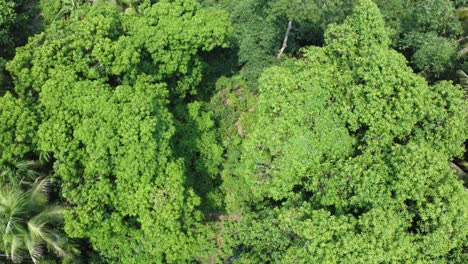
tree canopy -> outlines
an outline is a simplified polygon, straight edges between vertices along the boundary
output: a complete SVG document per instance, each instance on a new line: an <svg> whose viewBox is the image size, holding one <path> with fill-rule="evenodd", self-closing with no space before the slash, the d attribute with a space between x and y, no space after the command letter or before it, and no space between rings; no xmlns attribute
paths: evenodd
<svg viewBox="0 0 468 264"><path fill-rule="evenodd" d="M111 260L144 262L156 259L171 261L188 259L196 245L194 224L199 217L194 207L199 204L199 199L190 188L185 188L187 179L183 173L182 161L175 157L169 143L174 131L174 118L168 108L168 99L183 97L188 93L195 93L194 88L200 80L201 71L197 51L208 51L223 44L225 35L229 32L230 26L224 13L214 10L202 10L195 1L161 1L156 4L141 9L139 14L125 14L107 6L80 9L74 18L53 23L46 31L30 40L27 46L18 49L16 57L8 66L14 78L16 91L23 100L31 100L41 119L37 136L38 151L52 154L55 160L54 169L62 182L62 195L74 207L67 212L65 229L71 237L89 237L93 247Z"/></svg>
<svg viewBox="0 0 468 264"><path fill-rule="evenodd" d="M468 259L468 168L467 135L466 70L467 38L466 1L432 0L428 1L376 0L269 0L36 0L0 1L0 204L1 262L88 263L466 263Z"/></svg>
<svg viewBox="0 0 468 264"><path fill-rule="evenodd" d="M425 80L412 72L403 56L389 48L390 40L384 26L384 21L377 6L370 1L361 1L343 24L330 26L325 33L326 46L305 48L301 59L287 61L280 66L269 69L261 76L253 131L244 142L240 164L226 182L228 207L233 211L248 216L245 223L231 232L239 239L233 242L240 251L239 258L243 263L278 261L282 263L333 263L339 260L348 263L413 262L445 262L453 258L466 241L467 195L457 178L446 165L452 156L461 154L463 141L466 137L464 104L460 88L445 81L430 87Z"/></svg>

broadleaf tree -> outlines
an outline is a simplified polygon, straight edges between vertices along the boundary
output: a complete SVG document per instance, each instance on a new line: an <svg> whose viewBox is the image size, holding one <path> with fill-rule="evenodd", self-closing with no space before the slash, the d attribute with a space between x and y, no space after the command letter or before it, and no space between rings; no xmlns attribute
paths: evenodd
<svg viewBox="0 0 468 264"><path fill-rule="evenodd" d="M24 47L18 49L15 59L7 65L14 78L16 92L22 100L28 101L38 113L40 121L37 136L37 150L53 156L55 173L61 182L61 195L72 206L65 216L65 231L72 237L89 239L92 246L108 261L128 263L178 263L206 255L214 248L213 241L196 238L208 236L201 222L203 216L197 208L201 201L192 189L184 172L184 162L173 151L170 142L175 132L174 117L170 110L169 100L180 101L189 94L194 94L201 79L201 64L198 57L199 50L207 52L225 43L225 37L231 30L229 19L223 11L201 9L195 0L172 1L159 1L153 5L147 1L138 7L138 12L126 13L106 4L98 5L83 4L68 18L53 21L44 33L37 35Z"/></svg>
<svg viewBox="0 0 468 264"><path fill-rule="evenodd" d="M18 166L17 162L27 156L33 153L36 141L35 132L38 126L38 120L37 115L34 110L30 108L24 100L15 97L10 93L8 92L0 98L0 179L4 182L12 181L12 183L20 181L22 176L15 173L12 174L8 172L15 171Z"/></svg>
<svg viewBox="0 0 468 264"><path fill-rule="evenodd" d="M282 65L268 69L259 80L259 96L255 111L256 121L252 132L244 141L239 165L225 177L226 202L229 212L242 215L245 219L239 223L229 223L225 238L231 246L227 254L240 263L317 263L454 262L463 263L466 259L468 227L468 196L461 182L447 164L455 156L461 155L466 134L466 114L461 88L449 82L441 82L431 86L424 79L413 72L403 56L390 48L391 42L382 16L376 4L369 0L359 0L351 16L342 24L329 26L325 34L325 46L304 48L302 58L287 60Z"/></svg>

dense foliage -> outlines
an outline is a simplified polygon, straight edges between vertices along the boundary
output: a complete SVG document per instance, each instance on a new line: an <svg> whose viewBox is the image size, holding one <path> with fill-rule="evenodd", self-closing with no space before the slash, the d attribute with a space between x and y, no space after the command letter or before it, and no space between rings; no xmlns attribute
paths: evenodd
<svg viewBox="0 0 468 264"><path fill-rule="evenodd" d="M234 232L239 238L235 243L242 251L239 262L252 263L266 263L278 260L282 263L325 263L343 261L347 263L416 262L447 261L456 249L462 247L468 233L466 225L468 195L446 164L451 157L461 153L461 144L465 138L462 94L457 87L445 82L430 87L424 79L412 73L402 56L389 48L390 41L385 31L383 20L376 6L368 1L362 1L344 24L331 26L326 32L326 45L322 48L307 48L302 59L286 62L280 67L271 68L262 75L253 131L244 142L241 162L227 183L231 195L227 198L229 209L247 216L244 225Z"/></svg>
<svg viewBox="0 0 468 264"><path fill-rule="evenodd" d="M34 101L41 120L37 135L39 151L51 153L55 159L54 169L62 181L62 195L74 206L66 215L66 231L73 237L89 237L94 247L107 257L126 262L130 260L144 262L157 259L171 261L190 258L196 242L194 224L199 217L194 207L200 203L191 188L185 188L187 179L183 173L182 161L176 158L168 143L174 132L173 116L168 109L168 98L176 99L195 92L193 88L200 80L200 65L196 54L198 50L209 50L223 43L224 36L230 29L223 12L201 10L195 1L162 1L149 7L142 8L140 14L128 15L106 6L83 9L79 19L54 23L43 33L30 40L27 46L18 49L16 57L9 65L15 81L16 92L26 100Z"/></svg>
<svg viewBox="0 0 468 264"><path fill-rule="evenodd" d="M6 93L0 100L0 167L10 166L16 160L21 159L33 150L33 143L35 143L35 132L37 129L37 118L34 110L30 109L22 99L14 98L10 93Z"/></svg>
<svg viewBox="0 0 468 264"><path fill-rule="evenodd" d="M466 97L459 83L466 85L466 1L432 0L428 1L376 0L243 0L237 1L215 0L0 0L0 223L3 243L1 261L120 263L465 263L468 259L468 195L461 179L467 179L464 143L467 138Z"/></svg>
<svg viewBox="0 0 468 264"><path fill-rule="evenodd" d="M288 21L292 21L292 29L289 36L286 53L296 54L300 48L309 45L322 45L324 41L324 32L329 24L343 21L350 13L357 0L303 0L299 1L283 0L247 0L235 1L213 0L202 0L206 6L214 6L228 10L235 26L234 41L237 42L239 61L243 66L240 73L256 88L257 80L264 68L276 63L275 58L281 48L284 35L287 29ZM455 14L457 8L467 5L466 1L434 0L417 0L413 1L395 0L374 0L381 10L387 24L386 28L392 38L392 46L405 54L416 72L420 72L431 81L455 77L454 73L458 64L456 56L459 38L463 35L463 29Z"/></svg>
<svg viewBox="0 0 468 264"><path fill-rule="evenodd" d="M8 88L4 85L10 86L9 82L8 73L4 72L5 63L14 56L15 48L17 46L23 45L27 42L27 37L39 30L41 26L38 21L39 11L37 7L37 2L34 0L1 0L0 3L0 86L4 86L0 91L0 95L3 94L3 89Z"/></svg>

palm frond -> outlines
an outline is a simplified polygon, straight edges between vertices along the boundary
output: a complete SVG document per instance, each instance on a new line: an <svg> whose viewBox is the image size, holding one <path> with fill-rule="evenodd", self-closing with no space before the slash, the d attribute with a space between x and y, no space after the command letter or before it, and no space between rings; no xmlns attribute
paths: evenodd
<svg viewBox="0 0 468 264"><path fill-rule="evenodd" d="M54 251L57 256L62 257L66 257L70 258L71 254L65 249L66 244L67 244L65 239L60 235L49 231L44 233L43 239L46 243L47 247Z"/></svg>
<svg viewBox="0 0 468 264"><path fill-rule="evenodd" d="M10 257L10 250L8 249L9 247L9 242L10 242L7 236L3 235L2 237L3 243L3 250L5 253L6 258L9 259Z"/></svg>
<svg viewBox="0 0 468 264"><path fill-rule="evenodd" d="M27 173L32 173L35 175L39 174L33 170L37 169L41 164L39 161L35 160L18 160L14 162L15 167L20 171L33 171Z"/></svg>
<svg viewBox="0 0 468 264"><path fill-rule="evenodd" d="M30 235L34 240L41 239L44 235L44 228L45 224L36 222L36 223L30 221L27 223L27 227Z"/></svg>
<svg viewBox="0 0 468 264"><path fill-rule="evenodd" d="M56 234L56 238L50 236L56 233L54 233L47 228L47 224L54 222L62 221L62 218L64 210L61 206L53 206L44 210L40 213L29 220L27 224L28 230L31 235L32 239L42 239L48 243L57 244L56 243L49 242L60 238L60 236Z"/></svg>
<svg viewBox="0 0 468 264"><path fill-rule="evenodd" d="M12 237L11 235L10 254L11 260L16 263L22 262L21 261L23 257L23 253L21 250L23 242L20 236L17 236L13 235Z"/></svg>
<svg viewBox="0 0 468 264"><path fill-rule="evenodd" d="M39 171L38 173L37 168L39 168L40 164L40 162L36 160L20 160L22 161L17 161L15 164L17 170L17 174L22 176L27 179L30 180L37 178L39 175Z"/></svg>
<svg viewBox="0 0 468 264"><path fill-rule="evenodd" d="M36 179L36 180L31 188L33 193L36 192L40 192L44 194L46 194L48 193L51 182L50 178L46 177L42 177L44 178L40 178Z"/></svg>
<svg viewBox="0 0 468 264"><path fill-rule="evenodd" d="M23 261L25 256L29 255L29 257L34 263L38 263L43 254L45 246L56 253L60 257L72 258L73 254L73 246L67 242L67 238L56 232L50 227L58 227L52 223L62 223L63 219L64 208L60 206L47 206L48 197L47 196L51 183L49 178L38 178L31 184L29 189L25 191L18 185L4 185L0 187L0 233L3 239L3 249L5 256L15 262L19 262ZM24 166L26 167L30 166L30 163Z"/></svg>
<svg viewBox="0 0 468 264"><path fill-rule="evenodd" d="M39 155L39 161L44 163L49 162L51 157L50 158L50 153L46 152L40 152Z"/></svg>
<svg viewBox="0 0 468 264"><path fill-rule="evenodd" d="M49 223L59 223L63 221L63 215L65 210L66 209L60 206L49 206L43 210L38 214L32 218L28 221L28 225L30 223L34 225L41 225Z"/></svg>
<svg viewBox="0 0 468 264"><path fill-rule="evenodd" d="M73 9L71 8L73 7L66 6L64 7L62 7L58 13L57 12L56 19L58 19L64 17L66 14L71 13Z"/></svg>
<svg viewBox="0 0 468 264"><path fill-rule="evenodd" d="M0 167L0 176L3 182L11 182L11 181L13 178L15 173L14 170L9 166L5 166L5 165Z"/></svg>
<svg viewBox="0 0 468 264"><path fill-rule="evenodd" d="M15 160L10 163L1 167L0 168L0 176L4 182L8 182L11 184L17 183L19 179L23 178L31 181L39 176L41 174L37 170L40 165L40 161L30 160Z"/></svg>
<svg viewBox="0 0 468 264"><path fill-rule="evenodd" d="M24 192L17 186L3 186L3 191L0 195L0 204L2 204L5 216L10 218L27 213L28 194Z"/></svg>
<svg viewBox="0 0 468 264"><path fill-rule="evenodd" d="M42 244L39 239L36 239L30 236L30 234L26 235L25 236L25 245L28 251L30 257L34 263L37 263L42 256L43 255Z"/></svg>
<svg viewBox="0 0 468 264"><path fill-rule="evenodd" d="M2 229L2 233L8 235L15 233L21 230L21 226L20 221L22 220L16 217L12 216L13 217L10 217L6 223L5 227L6 228Z"/></svg>
<svg viewBox="0 0 468 264"><path fill-rule="evenodd" d="M48 199L47 194L49 190L51 183L50 179L46 177L44 178L37 178L35 182L33 184L31 188L28 192L30 192L30 201L31 205L40 206L40 205L44 205L47 203Z"/></svg>

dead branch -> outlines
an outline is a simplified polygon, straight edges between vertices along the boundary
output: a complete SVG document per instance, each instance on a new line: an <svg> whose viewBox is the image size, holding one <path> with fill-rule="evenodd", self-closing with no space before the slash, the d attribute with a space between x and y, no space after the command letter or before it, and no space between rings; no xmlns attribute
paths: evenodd
<svg viewBox="0 0 468 264"><path fill-rule="evenodd" d="M278 60L280 58L284 51L287 47L288 38L291 30L292 28L292 20L289 20L288 25L287 32L286 30L285 36L283 42L282 48L280 50L277 56Z"/></svg>

